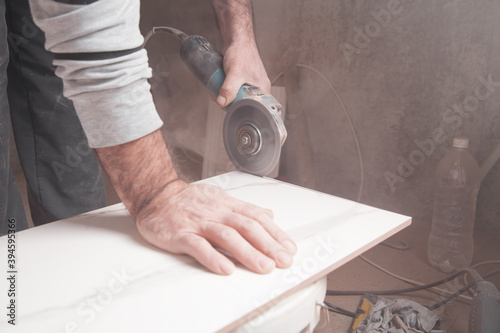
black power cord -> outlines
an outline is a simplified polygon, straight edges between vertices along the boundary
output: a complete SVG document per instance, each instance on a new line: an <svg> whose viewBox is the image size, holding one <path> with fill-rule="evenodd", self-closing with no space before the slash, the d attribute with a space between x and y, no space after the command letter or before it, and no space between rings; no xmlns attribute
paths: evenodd
<svg viewBox="0 0 500 333"><path fill-rule="evenodd" d="M431 288L441 284L445 283L469 272L468 270L462 270L450 276L438 281L428 284L416 287L400 289L370 291L343 291L327 290L326 296L351 296L368 294L381 295L386 295L407 293ZM429 306L425 306L431 311L451 301L466 291L474 286L477 282L471 282L460 289L445 299L439 302ZM336 312L347 316L354 317L356 314L347 310L340 308L329 303L325 302L330 311ZM488 273L482 276L483 280L495 275L500 274L500 269Z"/></svg>
<svg viewBox="0 0 500 333"><path fill-rule="evenodd" d="M342 308L334 305L326 301L324 301L324 303L327 307L329 311L337 313L354 318L355 318L357 314L348 310Z"/></svg>
<svg viewBox="0 0 500 333"><path fill-rule="evenodd" d="M442 301L435 304L427 307L429 310L433 310L449 302L457 297L461 294L474 286L477 282L471 282L465 286L460 289L456 292L448 297ZM488 273L482 276L480 276L484 279L486 279L490 277L495 275L500 274L500 269Z"/></svg>

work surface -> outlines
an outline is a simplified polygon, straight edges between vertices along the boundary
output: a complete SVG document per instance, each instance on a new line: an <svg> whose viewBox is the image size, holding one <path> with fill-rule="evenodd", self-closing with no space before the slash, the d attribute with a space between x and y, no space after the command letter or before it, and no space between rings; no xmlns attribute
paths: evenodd
<svg viewBox="0 0 500 333"><path fill-rule="evenodd" d="M233 172L202 181L223 188L232 196L274 210L275 222L292 236L299 246L291 268L277 269L266 275L258 275L239 266L231 276L221 276L210 273L189 257L169 254L150 246L141 237L124 207L120 204L16 234L16 327L9 325L6 307L0 317L0 332L205 332L228 331L241 325L288 295L312 283L410 224L411 218L270 179ZM0 304L7 304L8 281L4 277L0 281ZM6 255L1 255L0 269L5 275L8 271ZM0 238L0 248L3 254L7 252L7 236Z"/></svg>

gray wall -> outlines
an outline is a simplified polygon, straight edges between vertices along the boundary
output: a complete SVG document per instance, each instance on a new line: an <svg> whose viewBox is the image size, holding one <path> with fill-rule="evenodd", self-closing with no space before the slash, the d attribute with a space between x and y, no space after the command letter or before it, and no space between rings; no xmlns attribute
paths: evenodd
<svg viewBox="0 0 500 333"><path fill-rule="evenodd" d="M287 89L288 107L286 124L290 134L283 152L281 177L285 180L357 201L361 189L360 202L410 215L421 221L429 221L432 213L434 183L433 174L438 162L448 150L455 135L469 136L471 153L480 164L500 140L500 2L489 0L470 1L466 0L405 1L385 0L308 0L254 0L254 8L258 45L270 78ZM178 41L168 36L155 36L147 45L154 74L152 85L158 109L166 123L165 135L179 158L179 167L193 179L199 178L205 137L207 99L205 91L185 68L178 58ZM154 24L174 26L190 34L202 34L218 46L222 46L210 2L205 0L142 0L142 28L145 34ZM477 225L493 230L500 237L500 163L497 163L483 181L478 201ZM497 84L484 85L488 78Z"/></svg>

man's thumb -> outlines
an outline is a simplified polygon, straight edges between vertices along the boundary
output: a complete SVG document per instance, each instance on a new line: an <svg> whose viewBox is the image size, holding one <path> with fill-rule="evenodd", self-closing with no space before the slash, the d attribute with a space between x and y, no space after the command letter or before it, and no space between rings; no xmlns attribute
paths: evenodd
<svg viewBox="0 0 500 333"><path fill-rule="evenodd" d="M237 79L233 79L233 77L228 75L223 83L223 84L219 92L219 95L216 100L218 104L222 107L224 107L231 103L235 98L242 84Z"/></svg>

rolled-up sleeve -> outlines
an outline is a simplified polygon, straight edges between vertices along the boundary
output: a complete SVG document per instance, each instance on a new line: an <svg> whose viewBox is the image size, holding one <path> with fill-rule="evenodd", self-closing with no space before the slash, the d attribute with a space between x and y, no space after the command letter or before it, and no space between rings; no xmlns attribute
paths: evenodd
<svg viewBox="0 0 500 333"><path fill-rule="evenodd" d="M57 67L56 74L64 81L64 95L72 100L91 147L98 148L116 145L132 141L151 133L162 126L162 122L156 111L147 79L151 77L152 73L149 67L147 53L142 47L143 39L139 29L140 0L59 0L30 0L31 10L36 24L44 31L46 38L46 48L54 54L54 63Z"/></svg>

